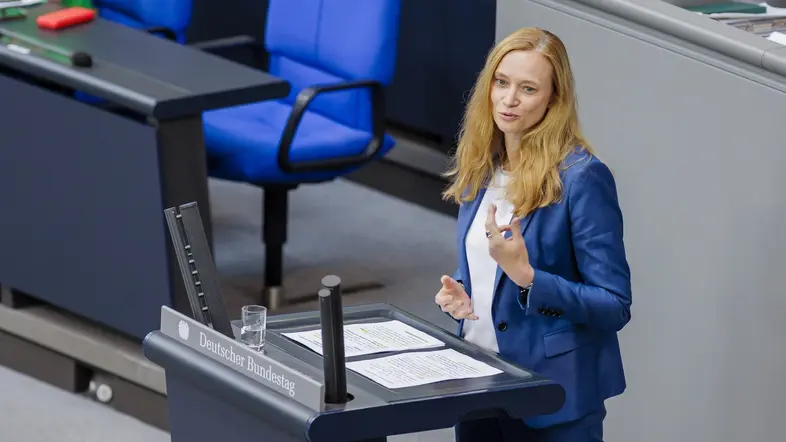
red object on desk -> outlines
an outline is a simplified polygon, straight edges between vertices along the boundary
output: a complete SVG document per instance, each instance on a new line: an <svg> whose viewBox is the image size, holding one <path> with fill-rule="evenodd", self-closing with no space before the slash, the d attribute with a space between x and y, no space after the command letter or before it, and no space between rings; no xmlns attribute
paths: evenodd
<svg viewBox="0 0 786 442"><path fill-rule="evenodd" d="M36 22L40 28L56 30L92 21L96 15L96 11L92 9L81 7L70 7L42 15L37 17Z"/></svg>

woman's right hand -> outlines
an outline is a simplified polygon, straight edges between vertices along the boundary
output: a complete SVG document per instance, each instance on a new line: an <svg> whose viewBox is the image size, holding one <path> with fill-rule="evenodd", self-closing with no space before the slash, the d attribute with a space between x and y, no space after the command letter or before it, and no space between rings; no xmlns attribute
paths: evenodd
<svg viewBox="0 0 786 442"><path fill-rule="evenodd" d="M449 276L443 275L441 279L442 287L435 297L436 304L439 305L442 311L449 314L454 318L458 320L468 319L473 320L479 319L474 313L472 309L471 301L463 286Z"/></svg>

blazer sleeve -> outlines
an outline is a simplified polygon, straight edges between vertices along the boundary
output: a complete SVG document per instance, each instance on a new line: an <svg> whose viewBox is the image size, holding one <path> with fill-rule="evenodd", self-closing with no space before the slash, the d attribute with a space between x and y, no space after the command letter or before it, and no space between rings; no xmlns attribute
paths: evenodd
<svg viewBox="0 0 786 442"><path fill-rule="evenodd" d="M458 269L453 273L452 277L454 280L462 284L463 286L463 278L461 274L460 269Z"/></svg>
<svg viewBox="0 0 786 442"><path fill-rule="evenodd" d="M610 170L601 161L590 161L574 178L568 187L566 200L570 218L570 230L578 271L582 279L580 283L567 280L559 276L535 269L535 275L526 304L522 306L529 315L545 314L567 318L576 324L583 324L600 329L619 331L629 322L632 299L630 273L623 242L623 220L618 202L615 182Z"/></svg>

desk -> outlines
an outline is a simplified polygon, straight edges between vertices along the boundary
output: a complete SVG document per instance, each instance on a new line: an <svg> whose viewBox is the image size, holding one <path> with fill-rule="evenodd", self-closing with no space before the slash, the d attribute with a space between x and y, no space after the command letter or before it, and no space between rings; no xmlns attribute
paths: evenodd
<svg viewBox="0 0 786 442"><path fill-rule="evenodd" d="M262 72L103 19L57 32L37 29L35 17L58 8L55 4L29 8L27 20L0 22L0 33L30 36L64 49L87 52L94 60L91 68L76 68L32 55L22 55L0 46L0 133L4 140L0 146L0 284L140 340L158 326L160 305L169 305L179 311L190 311L182 280L171 250L162 210L196 200L199 204L207 233L211 234L205 151L203 143L201 113L208 110L286 96L290 84ZM81 91L106 99L122 113L78 101L62 88Z"/></svg>
<svg viewBox="0 0 786 442"><path fill-rule="evenodd" d="M499 370L499 374L472 379L457 379L411 387L390 389L351 370L346 370L347 390L352 399L343 404L325 404L324 399L324 377L322 356L284 337L282 333L320 328L320 313L314 312L269 317L265 353L255 352L236 341L164 307L161 313L161 330L153 332L143 342L145 356L165 369L170 416L170 433L172 442L215 442L228 438L283 442L385 442L388 436L448 428L461 421L503 414L521 419L554 413L564 405L565 393L561 385L539 374L507 362L494 353L483 350L444 330L390 305L373 304L343 308L343 317L347 324L398 320L443 342L439 350L451 349ZM373 359L387 355L377 354L346 359ZM201 343L210 342L221 354Z"/></svg>

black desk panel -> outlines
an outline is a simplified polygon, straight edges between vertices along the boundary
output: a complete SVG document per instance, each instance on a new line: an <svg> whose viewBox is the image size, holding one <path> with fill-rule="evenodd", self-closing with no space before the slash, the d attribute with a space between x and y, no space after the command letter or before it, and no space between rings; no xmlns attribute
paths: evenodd
<svg viewBox="0 0 786 442"><path fill-rule="evenodd" d="M0 95L14 106L0 105L0 282L62 308L140 337L157 327L159 312L153 305L171 305L167 257L167 245L161 209L161 187L155 129L145 124L121 117L19 81L0 76Z"/></svg>

